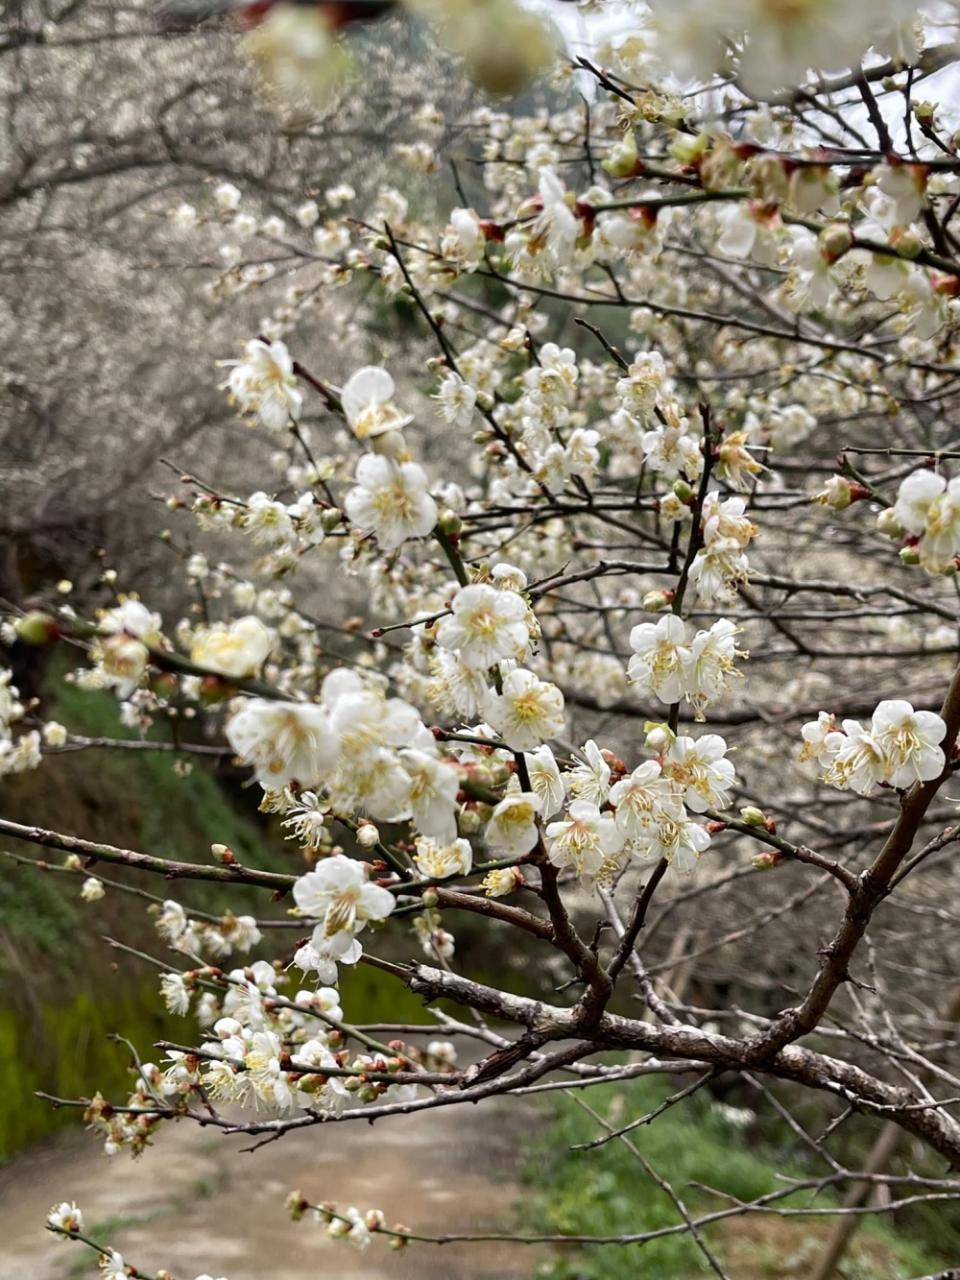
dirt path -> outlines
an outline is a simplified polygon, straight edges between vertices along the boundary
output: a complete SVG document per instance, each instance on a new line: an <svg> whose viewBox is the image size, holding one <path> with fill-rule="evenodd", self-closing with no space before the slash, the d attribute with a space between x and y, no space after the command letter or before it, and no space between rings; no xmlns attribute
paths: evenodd
<svg viewBox="0 0 960 1280"><path fill-rule="evenodd" d="M134 1163L126 1156L105 1158L91 1134L73 1132L31 1151L0 1171L0 1280L60 1280L97 1273L90 1251L55 1239L42 1229L46 1212L55 1200L74 1199L83 1208L88 1231L108 1240L147 1273L166 1266L181 1280L206 1272L234 1280L302 1280L306 1277L342 1277L346 1280L530 1280L538 1258L531 1249L498 1243L468 1246L412 1246L398 1254L376 1239L362 1255L343 1242L330 1242L312 1221L291 1224L283 1205L286 1192L297 1187L311 1200L384 1209L389 1223L399 1221L426 1234L504 1226L521 1192L515 1182L517 1131L535 1122L535 1114L515 1102L439 1110L425 1123L412 1116L376 1126L332 1125L292 1134L252 1155L238 1151L243 1142L181 1123L161 1134L156 1148Z"/></svg>

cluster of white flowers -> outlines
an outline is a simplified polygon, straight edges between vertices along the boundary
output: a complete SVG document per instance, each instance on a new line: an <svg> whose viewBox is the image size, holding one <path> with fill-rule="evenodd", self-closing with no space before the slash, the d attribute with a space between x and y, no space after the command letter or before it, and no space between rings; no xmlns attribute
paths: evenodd
<svg viewBox="0 0 960 1280"><path fill-rule="evenodd" d="M127 597L118 605L101 613L98 629L99 636L92 650L94 665L76 673L77 684L85 688L110 688L122 699L128 698L143 680L151 649L164 647L161 617L134 597Z"/></svg>
<svg viewBox="0 0 960 1280"><path fill-rule="evenodd" d="M221 959L235 951L247 953L261 941L261 934L253 917L246 915L236 916L229 913L215 921L192 918L179 902L169 898L156 910L155 927L162 938L176 951L193 956L204 954Z"/></svg>
<svg viewBox="0 0 960 1280"><path fill-rule="evenodd" d="M659 749L658 758L648 760L610 786L611 770L606 764L599 776L593 767L594 785L568 806L564 818L545 827L549 859L560 868L570 867L583 878L606 880L613 876L629 856L665 858L679 872L690 872L710 842L708 830L689 815L728 806L735 768L725 756L726 744L720 736L709 734L697 739L673 735L665 727L653 731L648 741ZM609 810L600 809L607 802Z"/></svg>
<svg viewBox="0 0 960 1280"><path fill-rule="evenodd" d="M0 776L25 772L38 767L41 760L41 733L36 730L29 730L14 737L13 726L24 717L26 709L20 699L19 691L12 682L12 673L8 670L0 670ZM45 735L50 745L57 745L59 735L55 734L53 742Z"/></svg>
<svg viewBox="0 0 960 1280"><path fill-rule="evenodd" d="M339 667L324 678L319 703L300 703L254 699L244 700L228 721L226 731L231 747L245 762L253 765L263 790L274 793L293 786L323 794L337 813L363 812L375 820L396 821L411 819L420 833L447 843L456 837L458 774L456 766L440 755L435 737L425 728L416 710L402 699L385 697L380 686L366 682L355 672Z"/></svg>
<svg viewBox="0 0 960 1280"><path fill-rule="evenodd" d="M745 550L759 529L746 517L746 501L740 497L721 498L716 492L710 491L704 500L701 521L703 545L696 555L690 570L690 581L694 584L699 600L708 604L731 596L737 583L745 581L750 570Z"/></svg>
<svg viewBox="0 0 960 1280"><path fill-rule="evenodd" d="M663 53L680 69L704 78L728 63L731 48L735 49L739 76L748 93L764 96L801 82L809 69L822 70L858 64L873 43L886 52L900 51L902 34L910 41L910 29L916 17L916 6L906 0L877 0L869 6L824 6L812 0L800 0L787 6L767 4L762 0L723 0L706 8L692 0L655 0L653 16L664 41Z"/></svg>
<svg viewBox="0 0 960 1280"><path fill-rule="evenodd" d="M901 482L891 517L889 508L880 515L880 526L883 532L908 535L907 543L901 556L905 563L919 563L931 576L956 572L960 553L960 476L949 480L937 472L922 470L912 473Z"/></svg>
<svg viewBox="0 0 960 1280"><path fill-rule="evenodd" d="M652 694L664 703L673 704L684 699L696 708L698 717L702 719L704 707L726 691L731 677L741 675L734 668L735 658L748 656L735 646L739 629L728 619L719 619L707 630L697 630L689 641L687 627L681 618L671 613L665 615L656 623L640 623L630 632L630 645L635 654L628 663L628 679L640 694Z"/></svg>
<svg viewBox="0 0 960 1280"><path fill-rule="evenodd" d="M83 1235L85 1231L83 1213L75 1203L65 1201L51 1207L46 1219L47 1228L65 1241ZM101 1280L128 1280L134 1271L126 1262L121 1253L111 1247L107 1247L106 1252L101 1253L99 1264ZM195 1277L195 1280L215 1280L208 1272ZM216 1280L228 1280L222 1276Z"/></svg>
<svg viewBox="0 0 960 1280"><path fill-rule="evenodd" d="M726 759L726 743L719 735L708 734L698 739L673 734L665 725L652 729L647 744L658 753L631 773L590 740L571 769L561 771L548 745L525 757L532 790L524 793L515 784L493 810L483 836L491 852L515 858L530 853L540 841L540 821L561 813L559 819L545 824L546 849L551 862L589 880L607 880L631 857L665 857L678 871L690 872L711 838L705 827L689 816L727 807L735 775L732 763ZM516 867L501 884L489 877L488 892L512 892L522 880Z"/></svg>
<svg viewBox="0 0 960 1280"><path fill-rule="evenodd" d="M882 785L905 789L920 781L928 782L940 777L945 767L945 757L941 745L946 735L946 725L940 716L932 712L914 709L908 701L897 699L879 702L867 728L854 719L844 719L839 725L832 715L821 711L817 721L808 722L802 727L803 747L800 760L815 762L825 783L842 790L851 790L865 796L876 794Z"/></svg>

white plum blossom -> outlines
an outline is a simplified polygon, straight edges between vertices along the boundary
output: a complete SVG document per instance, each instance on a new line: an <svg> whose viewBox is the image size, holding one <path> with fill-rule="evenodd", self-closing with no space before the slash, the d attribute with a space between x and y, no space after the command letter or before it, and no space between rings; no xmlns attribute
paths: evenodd
<svg viewBox="0 0 960 1280"><path fill-rule="evenodd" d="M213 194L216 205L223 212L231 212L237 209L242 198L242 193L235 185L228 182L221 182L214 189Z"/></svg>
<svg viewBox="0 0 960 1280"><path fill-rule="evenodd" d="M521 596L514 591L500 590L487 584L479 583L460 587L453 597L451 614L440 621L435 639L440 646L456 654L462 664L473 669L488 668L504 658L521 659L530 640L526 621L527 607Z"/></svg>
<svg viewBox="0 0 960 1280"><path fill-rule="evenodd" d="M931 471L921 470L912 473L901 482L893 513L902 528L917 539L917 556L922 567L930 574L940 574L954 570L960 549L960 475L948 481L943 475Z"/></svg>
<svg viewBox="0 0 960 1280"><path fill-rule="evenodd" d="M918 781L929 782L940 777L945 767L945 756L941 745L946 735L946 724L937 713L914 709L911 703L900 699L880 701L874 712L868 729L854 719L844 719L838 727L833 717L821 712L818 721L804 725L802 731L805 743L801 758L815 758L821 766L823 781L837 788L868 796L876 793L882 784L905 790Z"/></svg>
<svg viewBox="0 0 960 1280"><path fill-rule="evenodd" d="M380 547L385 551L396 550L407 540L427 536L437 523L437 506L428 492L428 479L422 468L414 462L397 462L385 456L369 454L360 459L356 473L357 485L346 494L344 505L348 517L359 529L376 534Z"/></svg>
<svg viewBox="0 0 960 1280"><path fill-rule="evenodd" d="M573 867L581 877L595 878L603 872L611 859L623 849L624 838L612 814L603 814L596 804L581 799L570 804L565 819L549 824L546 829L548 855L552 863L560 868Z"/></svg>
<svg viewBox="0 0 960 1280"><path fill-rule="evenodd" d="M631 630L629 640L633 654L628 665L628 678L640 694L650 693L666 703L677 703L683 698L685 691L684 669L690 654L686 641L686 628L682 618L669 612L656 623L640 623Z"/></svg>
<svg viewBox="0 0 960 1280"><path fill-rule="evenodd" d="M191 649L191 661L226 676L240 678L252 676L258 673L269 655L273 645L273 634L257 617L249 615L227 624L218 624L200 631L195 635Z"/></svg>
<svg viewBox="0 0 960 1280"><path fill-rule="evenodd" d="M189 1012L191 1001L191 992L182 975L178 973L165 973L160 980L160 987L165 1006L170 1013L182 1016Z"/></svg>
<svg viewBox="0 0 960 1280"><path fill-rule="evenodd" d="M459 837L446 845L441 846L435 839L422 838L417 841L414 859L421 874L427 878L443 879L455 875L467 875L471 870L473 858L470 842Z"/></svg>
<svg viewBox="0 0 960 1280"><path fill-rule="evenodd" d="M610 785L611 769L601 750L592 738L584 744L579 758L573 768L564 773L564 780L568 795L600 806L607 798Z"/></svg>
<svg viewBox="0 0 960 1280"><path fill-rule="evenodd" d="M483 258L486 239L478 216L473 209L465 208L454 208L451 212L449 222L444 231L440 245L440 252L445 263L450 265L458 271L474 271L479 265Z"/></svg>
<svg viewBox="0 0 960 1280"><path fill-rule="evenodd" d="M51 1208L47 1216L47 1225L58 1232L83 1232L84 1226L82 1211L72 1202L63 1201Z"/></svg>
<svg viewBox="0 0 960 1280"><path fill-rule="evenodd" d="M932 712L923 710L915 711L912 705L904 699L882 701L874 711L871 723L871 733L890 764L891 770L889 781L894 787L906 788L918 781L931 781L939 777L945 767L945 755L940 745L946 736L946 724L940 716Z"/></svg>
<svg viewBox="0 0 960 1280"><path fill-rule="evenodd" d="M86 878L81 887L80 897L85 902L91 903L99 901L104 898L106 891L103 882L97 877L92 876Z"/></svg>
<svg viewBox="0 0 960 1280"><path fill-rule="evenodd" d="M539 199L541 210L534 223L531 234L533 241L541 242L555 264L562 266L572 261L579 232L579 220L567 200L566 190L552 169L545 166L540 173L538 184Z"/></svg>
<svg viewBox="0 0 960 1280"><path fill-rule="evenodd" d="M305 788L321 786L337 759L337 746L328 715L323 707L308 703L294 703L257 698L247 700L228 721L225 730L230 747L246 763L254 766L258 781L265 790L276 791L294 782Z"/></svg>
<svg viewBox="0 0 960 1280"><path fill-rule="evenodd" d="M539 837L537 820L542 811L543 804L539 796L532 792L518 792L509 793L495 806L485 829L484 837L488 847L495 854L517 857L530 852L537 844Z"/></svg>
<svg viewBox="0 0 960 1280"><path fill-rule="evenodd" d="M394 380L387 370L379 366L366 366L354 372L343 387L341 393L341 402L347 422L359 440L369 440L401 429L413 420L413 415L402 411L394 402L395 387Z"/></svg>
<svg viewBox="0 0 960 1280"><path fill-rule="evenodd" d="M118 605L105 611L100 618L98 629L103 635L124 635L141 640L148 645L155 646L159 643L162 624L161 615L152 611L140 601L134 598L128 598Z"/></svg>
<svg viewBox="0 0 960 1280"><path fill-rule="evenodd" d="M450 372L443 378L433 399L437 402L439 415L443 421L449 425L461 428L469 427L473 418L477 395L475 389L456 373Z"/></svg>
<svg viewBox="0 0 960 1280"><path fill-rule="evenodd" d="M542 811L545 816L549 816L559 811L564 805L566 794L564 782L552 750L547 744L540 746L533 752L524 756L532 789L542 802Z"/></svg>
<svg viewBox="0 0 960 1280"><path fill-rule="evenodd" d="M400 751L400 759L409 779L410 793L409 802L413 821L420 832L441 842L450 843L456 838L456 804L460 784L457 769L428 752L414 749Z"/></svg>
<svg viewBox="0 0 960 1280"><path fill-rule="evenodd" d="M487 719L500 734L507 746L516 751L528 751L538 747L546 740L562 734L565 727L563 694L556 685L540 679L532 672L524 668L516 668L503 677L501 692L490 696L487 703Z"/></svg>
<svg viewBox="0 0 960 1280"><path fill-rule="evenodd" d="M314 870L298 878L293 887L294 900L303 915L320 920L314 931L313 945L337 957L347 952L368 922L384 920L393 910L395 905L394 895L369 880L367 865L337 853L318 862Z"/></svg>
<svg viewBox="0 0 960 1280"><path fill-rule="evenodd" d="M221 363L231 369L225 386L243 414L254 415L268 430L281 430L299 419L302 411L303 396L298 387L292 358L285 344L279 340L269 343L254 338L245 345L243 359Z"/></svg>
<svg viewBox="0 0 960 1280"><path fill-rule="evenodd" d="M702 813L711 808L724 809L730 804L730 791L736 778L733 763L726 759L727 744L721 736L707 733L697 740L680 735L672 742L664 756L663 773L682 788L682 797L687 807L695 813Z"/></svg>
<svg viewBox="0 0 960 1280"><path fill-rule="evenodd" d="M615 822L623 836L641 845L648 844L654 839L653 832L664 819L682 821L685 815L680 788L676 782L665 777L660 762L648 759L611 787L609 799L615 810Z"/></svg>
<svg viewBox="0 0 960 1280"><path fill-rule="evenodd" d="M521 868L514 866L494 868L487 872L481 883L483 889L487 897L496 898L508 896L525 883Z"/></svg>

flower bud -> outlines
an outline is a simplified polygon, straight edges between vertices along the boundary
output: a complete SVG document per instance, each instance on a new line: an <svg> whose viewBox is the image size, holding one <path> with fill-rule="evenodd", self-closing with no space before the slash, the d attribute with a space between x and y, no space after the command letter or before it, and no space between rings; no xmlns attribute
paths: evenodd
<svg viewBox="0 0 960 1280"><path fill-rule="evenodd" d="M923 242L914 230L906 228L895 228L889 238L891 246L895 248L900 256L907 259L914 259L921 253L924 247Z"/></svg>
<svg viewBox="0 0 960 1280"><path fill-rule="evenodd" d="M447 535L453 537L458 537L462 530L462 521L459 515L455 512L449 509L445 509L440 514L438 521L439 526L442 532Z"/></svg>
<svg viewBox="0 0 960 1280"><path fill-rule="evenodd" d="M644 611L652 613L660 612L668 607L671 603L675 593L670 590L656 589L648 592L643 596L642 607Z"/></svg>
<svg viewBox="0 0 960 1280"><path fill-rule="evenodd" d="M842 511L849 507L854 500L853 486L843 476L833 475L826 483L823 489L815 495L813 501L836 511Z"/></svg>
<svg viewBox="0 0 960 1280"><path fill-rule="evenodd" d="M877 518L877 530L886 537L897 539L902 538L905 532L896 515L894 508L890 507L880 512Z"/></svg>
<svg viewBox="0 0 960 1280"><path fill-rule="evenodd" d="M371 849L379 843L380 839L380 833L376 825L370 822L364 822L358 828L356 834L357 843L364 849Z"/></svg>
<svg viewBox="0 0 960 1280"><path fill-rule="evenodd" d="M645 726L646 730L645 747L658 753L666 750L672 743L674 735L666 724L658 724L650 723Z"/></svg>
<svg viewBox="0 0 960 1280"><path fill-rule="evenodd" d="M26 644L41 646L49 643L56 639L58 634L58 628L56 620L49 615L34 609L18 619L15 625L15 630L18 638Z"/></svg>
<svg viewBox="0 0 960 1280"><path fill-rule="evenodd" d="M474 808L463 808L458 816L458 828L461 834L466 836L478 834L481 828L482 824L479 816Z"/></svg>
<svg viewBox="0 0 960 1280"><path fill-rule="evenodd" d="M229 866L237 865L237 860L232 850L227 846L221 843L213 843L211 846L211 851L214 861L222 865Z"/></svg>
<svg viewBox="0 0 960 1280"><path fill-rule="evenodd" d="M901 548L899 555L901 562L906 566L913 567L919 565L920 561L920 557L916 547L911 545Z"/></svg>
<svg viewBox="0 0 960 1280"><path fill-rule="evenodd" d="M825 258L831 263L835 262L849 250L853 242L853 236L850 228L846 223L834 222L824 228L819 237L819 246Z"/></svg>
<svg viewBox="0 0 960 1280"><path fill-rule="evenodd" d="M637 171L638 157L635 135L631 127L622 139L611 148L601 166L605 172L616 178L627 178L635 175Z"/></svg>
<svg viewBox="0 0 960 1280"><path fill-rule="evenodd" d="M929 101L923 101L912 104L915 117L920 124L932 127L934 121L936 109L936 104Z"/></svg>
<svg viewBox="0 0 960 1280"><path fill-rule="evenodd" d="M434 908L438 905L439 899L436 889L430 888L425 890L422 896L422 903L427 909Z"/></svg>
<svg viewBox="0 0 960 1280"><path fill-rule="evenodd" d="M769 851L754 856L751 863L756 871L764 871L772 869L782 860L783 855L776 851Z"/></svg>
<svg viewBox="0 0 960 1280"><path fill-rule="evenodd" d="M750 826L763 826L767 820L764 812L755 806L746 806L740 809L740 816L742 821Z"/></svg>
<svg viewBox="0 0 960 1280"><path fill-rule="evenodd" d="M686 481L682 479L678 479L674 484L672 492L681 502L689 502L694 496L694 491L691 485Z"/></svg>
<svg viewBox="0 0 960 1280"><path fill-rule="evenodd" d="M337 528L342 522L343 518L342 512L337 508L326 508L321 515L321 525L326 532L330 532Z"/></svg>
<svg viewBox="0 0 960 1280"><path fill-rule="evenodd" d="M231 685L220 676L209 675L201 678L199 686L199 697L202 704L206 706L212 706L222 702L233 696L234 691Z"/></svg>

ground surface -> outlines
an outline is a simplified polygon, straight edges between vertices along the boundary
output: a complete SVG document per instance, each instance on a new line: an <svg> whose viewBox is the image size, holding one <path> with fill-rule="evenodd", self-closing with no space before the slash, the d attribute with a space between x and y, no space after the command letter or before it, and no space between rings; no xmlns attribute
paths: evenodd
<svg viewBox="0 0 960 1280"><path fill-rule="evenodd" d="M148 1274L166 1266L180 1280L206 1272L234 1280L303 1280L304 1276L372 1280L528 1280L535 1268L536 1254L520 1245L413 1246L397 1254L376 1239L362 1255L343 1242L330 1242L312 1221L290 1222L283 1205L286 1192L297 1187L311 1200L384 1209L389 1223L399 1221L426 1234L509 1226L512 1208L521 1193L515 1181L518 1131L535 1119L516 1102L434 1111L427 1124L405 1117L372 1127L359 1124L329 1125L289 1135L251 1155L239 1152L242 1140L214 1135L190 1123L166 1128L154 1150L135 1163L126 1156L107 1159L92 1134L72 1132L28 1152L0 1171L0 1280L57 1280L97 1274L92 1254L81 1246L57 1240L42 1229L46 1212L55 1200L73 1199L82 1207L89 1233L108 1240Z"/></svg>

